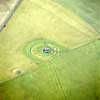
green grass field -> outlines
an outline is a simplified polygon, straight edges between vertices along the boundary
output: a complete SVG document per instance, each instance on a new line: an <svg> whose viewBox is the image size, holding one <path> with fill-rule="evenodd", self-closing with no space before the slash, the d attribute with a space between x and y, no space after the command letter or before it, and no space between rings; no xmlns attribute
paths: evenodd
<svg viewBox="0 0 100 100"><path fill-rule="evenodd" d="M100 67L99 69L100 61L100 39L98 31L96 30L92 23L87 22L86 20L77 14L68 6L65 7L59 4L58 1L46 0L32 0L28 1L24 0L23 1L8 23L6 28L0 33L0 100L100 100L100 77L99 73ZM43 53L42 49L48 47L52 51L49 53Z"/></svg>
<svg viewBox="0 0 100 100"><path fill-rule="evenodd" d="M75 14L79 16L84 20L90 24L91 24L91 25L94 29L100 33L100 27L99 29L100 25L99 21L100 19L100 12L99 14L100 10L100 1L98 0L91 0L93 1L89 0L53 0L57 2L66 8L68 8L72 10Z"/></svg>

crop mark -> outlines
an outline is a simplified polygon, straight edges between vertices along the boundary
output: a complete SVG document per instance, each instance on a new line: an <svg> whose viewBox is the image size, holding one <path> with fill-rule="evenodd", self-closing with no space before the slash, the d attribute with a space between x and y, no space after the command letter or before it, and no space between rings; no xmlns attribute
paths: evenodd
<svg viewBox="0 0 100 100"><path fill-rule="evenodd" d="M54 73L55 78L57 82L57 86L60 87L58 88L62 90L63 98L65 100L66 100L66 94L61 81L59 77L56 69L56 65L54 61L52 61L53 66L52 70Z"/></svg>
<svg viewBox="0 0 100 100"><path fill-rule="evenodd" d="M45 40L41 39L43 40L39 39L41 40L34 40L28 43L26 43L28 44L24 46L23 50L25 55L31 59L36 61L39 60L46 61L54 59L54 57L59 56L61 54L61 50L65 49L64 48L64 47L60 45L53 41L47 40L43 39Z"/></svg>

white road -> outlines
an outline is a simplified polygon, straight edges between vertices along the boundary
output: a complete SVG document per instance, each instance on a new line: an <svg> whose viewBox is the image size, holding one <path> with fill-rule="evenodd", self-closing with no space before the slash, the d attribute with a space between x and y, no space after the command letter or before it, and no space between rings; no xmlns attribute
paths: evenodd
<svg viewBox="0 0 100 100"><path fill-rule="evenodd" d="M0 7L0 31L2 31L2 30L5 26L12 15L17 7L20 3L22 0L12 0L8 1L6 0L5 2L1 2Z"/></svg>

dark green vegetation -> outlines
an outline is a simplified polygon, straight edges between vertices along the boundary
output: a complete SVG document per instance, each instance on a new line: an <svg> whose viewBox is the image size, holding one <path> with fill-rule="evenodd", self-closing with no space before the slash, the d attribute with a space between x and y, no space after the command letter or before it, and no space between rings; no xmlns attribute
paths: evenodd
<svg viewBox="0 0 100 100"><path fill-rule="evenodd" d="M90 24L92 24L90 25L94 28L100 33L100 0L53 0L55 1L62 5L66 8L72 9L70 10L72 11L79 16L84 20Z"/></svg>
<svg viewBox="0 0 100 100"><path fill-rule="evenodd" d="M24 0L21 5L16 12L13 17L9 22L7 27L0 34L0 99L3 100L100 100L100 42L100 37L97 31L93 28L94 27L85 20L83 20L75 13L68 7L65 8L56 2L49 0ZM74 0L65 0L71 3ZM95 2L96 6L98 4Z"/></svg>

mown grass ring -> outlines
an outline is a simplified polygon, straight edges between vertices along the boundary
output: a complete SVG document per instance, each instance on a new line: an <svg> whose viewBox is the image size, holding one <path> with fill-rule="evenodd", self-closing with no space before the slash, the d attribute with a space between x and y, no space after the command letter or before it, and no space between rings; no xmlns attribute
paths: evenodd
<svg viewBox="0 0 100 100"><path fill-rule="evenodd" d="M61 52L61 51L64 47L60 45L55 42L50 40L41 39L39 40L34 40L30 42L28 42L25 46L23 50L24 50L25 55L34 60L41 60L45 61L50 60L56 56L58 56Z"/></svg>

